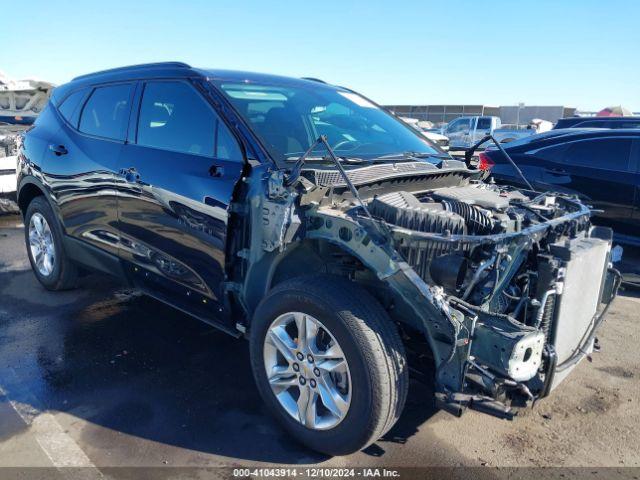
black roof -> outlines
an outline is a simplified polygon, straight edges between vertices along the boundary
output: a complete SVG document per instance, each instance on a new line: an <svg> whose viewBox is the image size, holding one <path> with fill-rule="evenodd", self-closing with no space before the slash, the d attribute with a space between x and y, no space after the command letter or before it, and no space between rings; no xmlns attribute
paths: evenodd
<svg viewBox="0 0 640 480"><path fill-rule="evenodd" d="M72 79L73 82L80 80L100 78L99 77L107 75L127 74L136 73L140 71L147 71L151 70L153 71L161 69L191 69L190 65L182 62L160 62L156 63L140 64L114 68L91 73L78 76Z"/></svg>
<svg viewBox="0 0 640 480"><path fill-rule="evenodd" d="M331 86L320 80L311 78L297 78L252 72L216 69L196 68L182 62L173 61L126 66L95 72L75 77L70 82L56 88L52 96L56 99L61 99L66 96L66 93L79 87L104 83L162 77L171 78L192 78L197 77L236 82L260 82L284 85L291 85L312 84L316 88L341 88L335 86Z"/></svg>
<svg viewBox="0 0 640 480"><path fill-rule="evenodd" d="M618 129L588 128L565 128L561 129L555 129L545 132L521 138L502 145L507 150L521 147L530 148L539 148L535 146L540 144L540 148L545 145L550 144L555 144L590 138L617 137L627 137L636 138L640 137L640 128ZM495 149L495 146L486 147L491 150Z"/></svg>
<svg viewBox="0 0 640 480"><path fill-rule="evenodd" d="M563 118L559 119L556 125L556 128L563 128L574 125L578 125L585 122L594 123L592 122L605 124L613 122L619 123L630 122L636 122L640 121L640 117L636 116L614 117L571 117Z"/></svg>

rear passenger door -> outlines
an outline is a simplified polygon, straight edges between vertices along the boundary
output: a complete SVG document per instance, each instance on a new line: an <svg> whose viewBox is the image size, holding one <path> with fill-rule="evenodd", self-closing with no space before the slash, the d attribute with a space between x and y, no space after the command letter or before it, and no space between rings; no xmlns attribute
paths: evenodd
<svg viewBox="0 0 640 480"><path fill-rule="evenodd" d="M139 84L136 96L136 113L128 144L121 150L120 167L124 180L119 199L119 226L122 239L120 255L129 264L134 280L149 293L201 317L209 317L222 310L222 302L229 203L244 166L243 153L236 139L220 116L194 85L187 81L154 80Z"/></svg>
<svg viewBox="0 0 640 480"><path fill-rule="evenodd" d="M133 95L133 83L118 83L84 88L71 92L57 107L61 128L51 139L51 143L47 151L43 174L54 198L67 235L116 255L118 251L118 235L117 214L118 162L126 136Z"/></svg>
<svg viewBox="0 0 640 480"><path fill-rule="evenodd" d="M616 233L632 234L631 222L635 190L635 173L632 169L630 159L632 138L627 136L615 137L610 136L573 141L541 152L538 154L546 159L542 182L550 189L579 195L585 202L602 211L595 214L596 223L604 224L613 228Z"/></svg>

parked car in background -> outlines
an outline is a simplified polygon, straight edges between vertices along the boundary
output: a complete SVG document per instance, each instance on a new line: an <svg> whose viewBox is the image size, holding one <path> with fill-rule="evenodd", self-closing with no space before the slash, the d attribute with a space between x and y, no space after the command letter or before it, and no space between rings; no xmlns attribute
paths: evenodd
<svg viewBox="0 0 640 480"><path fill-rule="evenodd" d="M428 139L430 140L443 150L448 151L450 147L450 141L448 137L439 133L425 130L421 130L420 133Z"/></svg>
<svg viewBox="0 0 640 480"><path fill-rule="evenodd" d="M619 241L634 244L640 243L640 129L617 130L605 129L566 129L552 131L510 143L504 147L535 189L542 191L554 191L577 196L596 209L594 223L612 227ZM489 170L497 182L521 186L525 184L501 152L493 146L479 155L479 168Z"/></svg>
<svg viewBox="0 0 640 480"><path fill-rule="evenodd" d="M465 116L455 119L447 124L442 133L449 138L449 145L452 150L464 150L469 148L487 135L492 134L500 143L508 143L517 139L535 134L536 130L528 126L523 126L523 128L504 128L499 117L493 116Z"/></svg>
<svg viewBox="0 0 640 480"><path fill-rule="evenodd" d="M616 129L627 128L629 129L640 128L640 117L572 117L560 119L558 120L553 129L578 128L609 128Z"/></svg>

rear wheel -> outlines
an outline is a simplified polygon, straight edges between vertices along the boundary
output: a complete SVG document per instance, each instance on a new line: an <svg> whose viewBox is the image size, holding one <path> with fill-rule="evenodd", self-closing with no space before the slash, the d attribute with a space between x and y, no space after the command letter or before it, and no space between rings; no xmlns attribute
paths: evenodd
<svg viewBox="0 0 640 480"><path fill-rule="evenodd" d="M282 283L266 296L257 309L251 327L251 360L257 386L267 406L293 436L314 450L333 455L347 454L364 448L386 433L394 424L402 411L407 393L408 375L404 350L397 330L382 307L362 288L343 278L319 275L301 277Z"/></svg>
<svg viewBox="0 0 640 480"><path fill-rule="evenodd" d="M77 277L77 267L69 260L63 247L61 230L52 210L49 204L44 197L40 196L33 199L27 209L25 216L25 238L28 255L34 273L41 284L49 290L63 290L76 287Z"/></svg>

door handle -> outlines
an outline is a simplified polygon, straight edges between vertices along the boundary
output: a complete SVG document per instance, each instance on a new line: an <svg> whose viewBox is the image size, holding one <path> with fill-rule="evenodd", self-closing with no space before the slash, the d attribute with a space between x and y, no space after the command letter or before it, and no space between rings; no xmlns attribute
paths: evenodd
<svg viewBox="0 0 640 480"><path fill-rule="evenodd" d="M68 154L68 151L64 145L49 144L49 150L53 152L56 156L60 156Z"/></svg>
<svg viewBox="0 0 640 480"><path fill-rule="evenodd" d="M119 173L127 182L131 183L135 183L139 181L140 179L140 175L135 168L136 167L129 167L131 168L120 169Z"/></svg>
<svg viewBox="0 0 640 480"><path fill-rule="evenodd" d="M214 178L218 178L223 177L224 173L224 167L217 165L211 165L209 169L209 175Z"/></svg>

